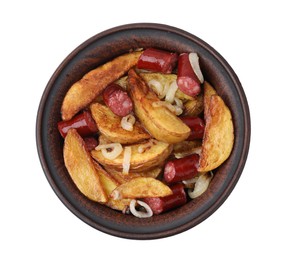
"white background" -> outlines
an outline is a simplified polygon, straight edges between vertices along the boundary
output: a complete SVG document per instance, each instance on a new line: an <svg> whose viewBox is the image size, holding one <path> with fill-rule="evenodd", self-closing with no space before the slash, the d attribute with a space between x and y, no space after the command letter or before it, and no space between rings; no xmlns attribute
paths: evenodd
<svg viewBox="0 0 286 260"><path fill-rule="evenodd" d="M1 137L0 238L0 259L94 259L98 258L113 259L256 259L264 257L270 259L286 259L285 244L286 223L285 202L286 195L285 188L286 174L285 165L285 96L285 50L286 46L285 27L286 23L284 1L162 1L30 1L12 1L1 1L0 8L0 51L1 79L0 84L1 110ZM105 234L90 227L73 215L60 201L52 190L46 179L38 159L35 140L35 123L37 111L41 96L50 77L60 63L73 49L92 36L108 28L133 22L150 22L163 23L180 28L196 35L214 47L229 63L237 73L246 93L251 111L252 127L251 145L247 163L238 184L225 203L209 218L194 228L181 234L164 239L145 241L137 241L118 238Z"/></svg>

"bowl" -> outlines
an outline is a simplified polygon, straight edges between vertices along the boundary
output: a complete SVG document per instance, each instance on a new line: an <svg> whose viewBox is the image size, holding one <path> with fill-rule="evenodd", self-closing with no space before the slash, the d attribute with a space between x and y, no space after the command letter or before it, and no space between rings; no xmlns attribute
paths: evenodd
<svg viewBox="0 0 286 260"><path fill-rule="evenodd" d="M236 74L224 58L211 46L199 38L183 30L163 24L141 23L124 25L107 30L92 37L83 43L68 55L55 71L45 89L39 105L36 124L36 137L38 153L41 164L48 181L56 194L66 207L80 219L94 228L101 231L114 236L131 239L156 239L174 235L192 228L213 214L223 203L231 193L240 177L247 159L250 141L250 115L247 100L240 82ZM179 52L197 52L200 57L200 63L204 76L216 89L232 112L235 131L235 142L231 155L225 163L219 167L208 189L203 195L179 208L147 219L140 219L130 215L125 215L88 199L77 189L70 177L64 165L63 156L63 140L58 131L57 124L60 120L60 110L63 99L70 86L90 70L132 49L143 48L152 47Z"/></svg>

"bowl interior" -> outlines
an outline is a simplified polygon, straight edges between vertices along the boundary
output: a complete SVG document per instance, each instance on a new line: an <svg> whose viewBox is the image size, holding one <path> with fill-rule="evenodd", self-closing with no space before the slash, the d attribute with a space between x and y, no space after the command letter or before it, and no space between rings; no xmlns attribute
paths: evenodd
<svg viewBox="0 0 286 260"><path fill-rule="evenodd" d="M77 216L91 226L106 233L125 238L142 239L150 239L164 237L176 234L193 227L211 215L225 200L232 191L242 172L247 156L250 138L250 119L247 101L240 83L236 75L227 62L215 50L202 40L191 34L174 27L158 24L131 24L111 29L94 36L75 49L62 63L55 72L48 83L41 100L38 112L36 131L38 151L43 169L50 184L63 203ZM146 48L153 47L178 52L197 52L200 57L200 62L204 76L216 89L229 107L232 112L235 130L235 142L231 156L222 166L218 168L209 188L202 196L175 210L147 219L141 219L121 213L91 201L80 193L72 181L64 165L63 156L63 140L57 130L57 123L60 119L60 109L65 94L71 85L82 77L87 72L119 55L138 48Z"/></svg>

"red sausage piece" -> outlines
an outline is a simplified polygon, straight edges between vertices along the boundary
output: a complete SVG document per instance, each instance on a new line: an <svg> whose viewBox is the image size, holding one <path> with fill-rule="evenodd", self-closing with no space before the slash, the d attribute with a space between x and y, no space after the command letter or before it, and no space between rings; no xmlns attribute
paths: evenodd
<svg viewBox="0 0 286 260"><path fill-rule="evenodd" d="M97 139L93 137L84 137L83 140L84 138L85 145L88 151L91 151L95 149L98 144Z"/></svg>
<svg viewBox="0 0 286 260"><path fill-rule="evenodd" d="M88 136L96 133L98 130L97 126L91 115L89 111L83 111L82 113L67 121L62 121L58 122L58 130L64 139L67 134L68 130L72 128L76 129L81 136Z"/></svg>
<svg viewBox="0 0 286 260"><path fill-rule="evenodd" d="M180 117L180 118L191 130L191 132L188 138L188 140L202 139L204 134L205 125L203 120L201 118L197 117L185 116L187 117Z"/></svg>
<svg viewBox="0 0 286 260"><path fill-rule="evenodd" d="M185 193L183 184L182 183L178 183L171 186L170 187L174 194L164 197L145 198L144 201L149 205L152 210L154 214L159 214L178 207L186 203L187 201L186 193Z"/></svg>
<svg viewBox="0 0 286 260"><path fill-rule="evenodd" d="M200 82L195 73L190 63L189 57L189 53L183 53L179 55L178 63L177 84L179 89L184 93L187 95L191 96L195 96L199 94L201 90L200 83Z"/></svg>
<svg viewBox="0 0 286 260"><path fill-rule="evenodd" d="M139 58L137 66L140 69L144 69L156 72L166 73L171 73L173 70L176 64L178 58L178 54L177 53L173 53L161 50L152 48L148 48L143 52Z"/></svg>
<svg viewBox="0 0 286 260"><path fill-rule="evenodd" d="M117 84L113 83L106 88L103 93L103 98L105 103L112 111L115 114L122 117L126 116L132 112L133 106L132 102L126 91L123 89Z"/></svg>
<svg viewBox="0 0 286 260"><path fill-rule="evenodd" d="M165 165L164 172L164 180L168 183L173 183L184 180L190 179L196 176L198 172L197 170L199 162L199 155L197 154L192 154L183 158L177 159L175 159L170 161Z"/></svg>

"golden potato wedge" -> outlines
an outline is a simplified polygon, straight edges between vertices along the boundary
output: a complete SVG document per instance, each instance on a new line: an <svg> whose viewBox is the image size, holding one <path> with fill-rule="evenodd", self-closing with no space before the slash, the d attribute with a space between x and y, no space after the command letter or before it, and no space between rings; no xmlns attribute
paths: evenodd
<svg viewBox="0 0 286 260"><path fill-rule="evenodd" d="M131 53L125 54L117 57L111 61L104 64L93 70L84 75L82 79L73 84L69 90L64 98L61 109L61 115L63 120L67 120L71 119L74 115L82 109L90 104L101 92L106 86L118 79L122 76L131 68L137 64L138 59L142 52L133 52Z"/></svg>
<svg viewBox="0 0 286 260"><path fill-rule="evenodd" d="M94 164L93 160L90 155L90 153L86 150L84 141L75 129L70 129L68 132L64 142L64 147L63 152L65 165L73 181L77 187L85 196L94 201L103 203L107 201L107 196L101 183L99 176L98 171Z"/></svg>
<svg viewBox="0 0 286 260"><path fill-rule="evenodd" d="M193 100L189 100L185 103L184 104L185 109L184 110L184 115L187 116L193 116L195 117L200 115L204 110L204 104L203 99L204 101L203 94L199 94L199 95L193 98Z"/></svg>
<svg viewBox="0 0 286 260"><path fill-rule="evenodd" d="M162 182L156 179L149 177L139 177L137 178L131 179L131 180L119 186L114 190L112 192L110 195L113 199L131 198L129 199L137 198L158 197L164 197L172 194L172 190L166 185Z"/></svg>
<svg viewBox="0 0 286 260"><path fill-rule="evenodd" d="M115 170L115 169L111 167L105 167L106 171L119 183L122 184L129 181L134 178L141 177L148 177L157 178L161 172L162 170L162 168L161 167L157 167L146 171L144 172L135 172L127 174L123 174L122 171Z"/></svg>
<svg viewBox="0 0 286 260"><path fill-rule="evenodd" d="M139 142L151 138L151 137L141 125L138 121L134 123L133 131L127 131L121 127L121 118L113 113L108 107L98 103L93 103L90 107L91 112L94 119L95 120L99 130L102 134L112 142L117 142L123 144L129 144Z"/></svg>
<svg viewBox="0 0 286 260"><path fill-rule="evenodd" d="M130 145L131 149L131 153L130 168L129 172L143 172L153 168L162 164L172 151L172 145L161 141L157 141L156 143L143 153L138 153L138 149L143 143ZM92 157L102 165L105 167L111 168L118 171L122 171L123 167L123 152L116 158L112 160L108 159L103 156L101 151L92 150L91 153Z"/></svg>
<svg viewBox="0 0 286 260"><path fill-rule="evenodd" d="M205 120L206 122L204 135L202 145L202 149L200 158L198 172L204 172L211 171L219 166L228 158L231 153L233 147L234 139L234 130L231 113L229 109L225 104L221 97L217 95L212 95L210 99L209 106L209 110L207 114Z"/></svg>
<svg viewBox="0 0 286 260"><path fill-rule="evenodd" d="M205 81L203 86L204 92L203 100L204 112L204 118L207 118L208 116L207 114L209 110L211 96L217 94L216 90L206 81Z"/></svg>
<svg viewBox="0 0 286 260"><path fill-rule="evenodd" d="M173 81L176 81L177 77L177 75L175 74L170 74L152 73L147 73L143 72L145 73L139 73L139 74L153 91L158 94L156 91L156 89L153 84L148 84L153 80L160 82L160 83L163 87L171 85ZM175 94L175 98L176 97L183 101L189 100L193 100L196 98L187 95L183 93L180 89L178 89Z"/></svg>
<svg viewBox="0 0 286 260"><path fill-rule="evenodd" d="M159 101L159 99L155 93L151 90L149 88L143 79L132 69L128 72L128 82L130 90L130 94L132 99L134 103L134 107L135 113L141 122L151 135L158 140L169 143L177 143L187 139L190 133L190 128L185 124L175 115L171 112L165 107L153 107L152 103Z"/></svg>
<svg viewBox="0 0 286 260"><path fill-rule="evenodd" d="M110 197L111 192L121 184L107 172L103 169L102 169L100 165L98 165L94 160L95 168L97 169L100 181L107 195L108 199L108 201L104 203L104 204L113 209L122 211L128 206L129 206L131 200L129 199L125 199L115 200Z"/></svg>

